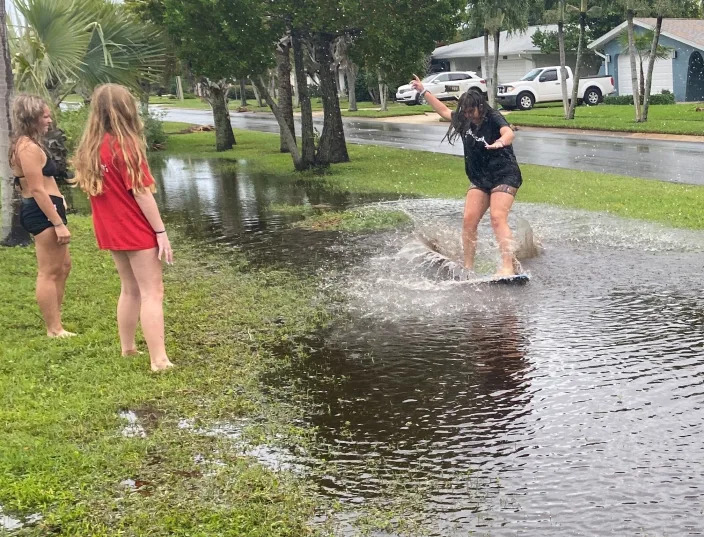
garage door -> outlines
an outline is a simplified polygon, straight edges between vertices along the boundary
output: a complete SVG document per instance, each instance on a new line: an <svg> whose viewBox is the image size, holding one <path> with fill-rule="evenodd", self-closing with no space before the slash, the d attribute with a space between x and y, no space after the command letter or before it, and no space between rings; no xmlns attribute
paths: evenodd
<svg viewBox="0 0 704 537"><path fill-rule="evenodd" d="M673 61L671 57L666 59L657 59L654 66L653 75L653 80L651 90L651 94L656 94L661 93L663 89L673 92ZM623 54L618 56L618 86L619 95L633 95L630 62L630 58L628 54ZM646 57L643 68L645 72L648 67ZM640 72L638 72L638 79L640 83ZM637 60L637 67L639 71L639 63Z"/></svg>
<svg viewBox="0 0 704 537"><path fill-rule="evenodd" d="M500 56L498 64L498 77L499 83L505 83L517 81L521 78L535 66L532 61L528 59L504 59ZM486 70L484 67L484 60L482 57L482 72L486 74ZM491 57L489 62L493 61L493 57Z"/></svg>

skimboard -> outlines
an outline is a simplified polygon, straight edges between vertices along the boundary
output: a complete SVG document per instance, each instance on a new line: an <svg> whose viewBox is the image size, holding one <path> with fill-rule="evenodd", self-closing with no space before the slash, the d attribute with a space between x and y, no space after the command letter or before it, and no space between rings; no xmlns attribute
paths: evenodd
<svg viewBox="0 0 704 537"><path fill-rule="evenodd" d="M528 274L523 273L515 275L499 277L494 276L490 276L466 279L461 281L461 283L472 285L524 285L528 283L531 277Z"/></svg>

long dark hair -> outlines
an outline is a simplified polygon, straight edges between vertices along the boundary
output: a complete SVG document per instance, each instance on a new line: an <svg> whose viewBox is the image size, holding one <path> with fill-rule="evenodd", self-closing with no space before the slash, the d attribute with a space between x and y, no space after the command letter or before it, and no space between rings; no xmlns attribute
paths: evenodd
<svg viewBox="0 0 704 537"><path fill-rule="evenodd" d="M453 144L457 138L463 138L471 128L472 120L465 118L465 112L470 112L475 109L479 112L480 119L476 126L481 125L491 108L487 102L484 94L474 89L471 89L460 96L456 110L452 115L451 124L443 140L447 139L450 144Z"/></svg>

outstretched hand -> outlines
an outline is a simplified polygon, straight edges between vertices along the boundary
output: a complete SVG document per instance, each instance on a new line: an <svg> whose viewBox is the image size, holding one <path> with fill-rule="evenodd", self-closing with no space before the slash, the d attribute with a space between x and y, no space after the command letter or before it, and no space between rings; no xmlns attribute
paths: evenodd
<svg viewBox="0 0 704 537"><path fill-rule="evenodd" d="M501 149L505 147L504 143L500 140L498 140L492 144L488 144L484 147L489 150Z"/></svg>
<svg viewBox="0 0 704 537"><path fill-rule="evenodd" d="M418 76L414 74L413 77L415 78L410 83L414 90L421 92L423 91L424 87L421 81L418 77Z"/></svg>

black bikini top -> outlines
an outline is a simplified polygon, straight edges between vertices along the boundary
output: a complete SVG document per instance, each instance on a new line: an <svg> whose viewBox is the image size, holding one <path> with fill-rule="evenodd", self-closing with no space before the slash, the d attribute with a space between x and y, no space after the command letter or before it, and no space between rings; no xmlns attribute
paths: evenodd
<svg viewBox="0 0 704 537"><path fill-rule="evenodd" d="M42 170L42 175L46 177L54 177L59 171L57 166L51 155L43 148L42 148L47 158L47 160ZM15 176L14 183L16 187L21 187L20 180L24 175L20 176Z"/></svg>

